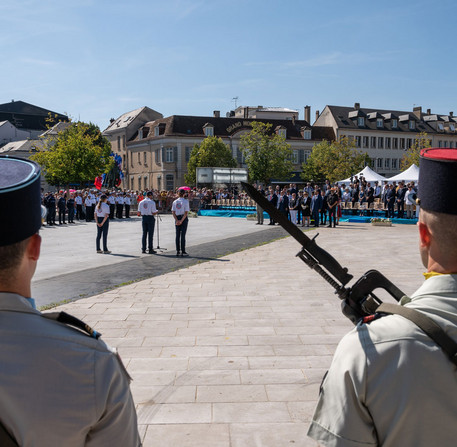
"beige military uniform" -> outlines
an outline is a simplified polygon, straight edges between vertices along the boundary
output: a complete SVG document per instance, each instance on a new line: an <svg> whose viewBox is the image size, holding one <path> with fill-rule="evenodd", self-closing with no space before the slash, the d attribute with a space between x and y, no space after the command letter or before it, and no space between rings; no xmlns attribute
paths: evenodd
<svg viewBox="0 0 457 447"><path fill-rule="evenodd" d="M84 446L135 447L140 445L135 409L129 387L128 377L115 354L101 341L90 337L73 328L42 317L39 311L32 308L28 300L16 294L0 292L0 419L21 447L48 447L53 446L80 447Z"/></svg>
<svg viewBox="0 0 457 447"><path fill-rule="evenodd" d="M457 444L457 375L456 368L437 345L413 323L400 316L394 315L380 318L368 324L359 325L343 338L338 347L328 374L323 383L320 398L308 434L326 446L365 446L408 447L452 446ZM429 278L412 296L412 301L406 306L419 310L437 322L453 339L457 341L457 275L441 275Z"/></svg>

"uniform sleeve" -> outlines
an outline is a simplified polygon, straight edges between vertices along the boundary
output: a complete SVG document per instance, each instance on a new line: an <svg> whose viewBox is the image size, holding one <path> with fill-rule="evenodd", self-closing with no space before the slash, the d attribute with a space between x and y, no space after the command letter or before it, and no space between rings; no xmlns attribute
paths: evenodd
<svg viewBox="0 0 457 447"><path fill-rule="evenodd" d="M141 443L138 431L136 411L129 386L129 379L123 367L115 354L103 352L96 355L95 368L95 383L96 415L97 421L88 433L85 445L87 447L139 447Z"/></svg>
<svg viewBox="0 0 457 447"><path fill-rule="evenodd" d="M363 337L367 335L364 327L357 327L343 338L337 349L329 371L323 382L317 406L307 435L328 447L349 447L378 446L376 431L368 409L365 405L366 397L366 384L367 380L366 357L363 347Z"/></svg>

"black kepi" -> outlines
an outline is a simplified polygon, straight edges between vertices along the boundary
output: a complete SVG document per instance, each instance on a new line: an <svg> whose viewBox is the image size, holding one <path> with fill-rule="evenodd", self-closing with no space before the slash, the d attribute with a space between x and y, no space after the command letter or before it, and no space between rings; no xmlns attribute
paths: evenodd
<svg viewBox="0 0 457 447"><path fill-rule="evenodd" d="M4 246L19 242L26 239L36 233L41 228L41 199L40 176L40 169L39 165L32 161L16 157L6 156L0 156L0 246Z"/></svg>

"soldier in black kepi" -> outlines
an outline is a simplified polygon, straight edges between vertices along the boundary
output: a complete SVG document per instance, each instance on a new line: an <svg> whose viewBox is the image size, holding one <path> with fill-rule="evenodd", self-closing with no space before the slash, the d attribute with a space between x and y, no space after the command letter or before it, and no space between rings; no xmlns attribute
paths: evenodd
<svg viewBox="0 0 457 447"><path fill-rule="evenodd" d="M457 354L457 196L452 187L457 177L457 149L439 149L424 149L421 155L418 193L421 208L418 225L420 255L426 270L424 284L410 297L403 296L398 306L385 307L362 321L344 337L338 346L330 368L322 383L319 400L308 434L322 445L335 447L374 446L393 447L404 446L419 447L456 445L457 435L457 395L456 376ZM408 275L407 265L402 274Z"/></svg>
<svg viewBox="0 0 457 447"><path fill-rule="evenodd" d="M99 339L100 334L64 312L50 314L37 311L31 295L31 282L40 255L41 239L38 233L41 226L40 167L29 160L0 156L0 208L7 211L2 214L0 221L0 396L0 445L14 445L44 447L54 446L79 447L84 445L97 446L140 446L136 414L129 386L130 379L117 354Z"/></svg>

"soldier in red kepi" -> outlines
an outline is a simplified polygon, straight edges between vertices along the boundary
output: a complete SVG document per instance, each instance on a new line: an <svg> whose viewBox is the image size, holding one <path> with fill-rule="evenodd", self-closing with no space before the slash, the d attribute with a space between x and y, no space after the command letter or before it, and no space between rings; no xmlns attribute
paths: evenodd
<svg viewBox="0 0 457 447"><path fill-rule="evenodd" d="M456 444L457 434L457 358L457 196L451 186L457 177L457 149L425 149L421 155L418 196L421 208L418 225L420 255L426 270L424 284L410 297L403 297L398 307L405 316L399 316L400 312L375 314L369 323L360 322L339 344L330 368L322 383L318 404L309 429L308 435L326 446L345 447L366 446L405 447L451 446Z"/></svg>

